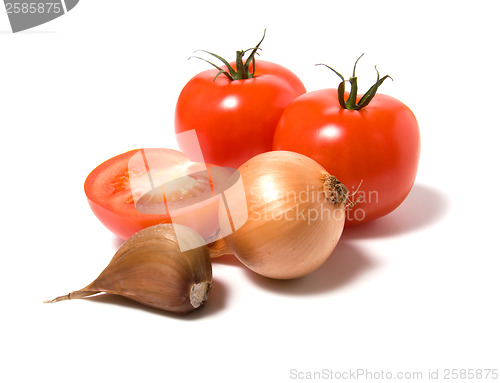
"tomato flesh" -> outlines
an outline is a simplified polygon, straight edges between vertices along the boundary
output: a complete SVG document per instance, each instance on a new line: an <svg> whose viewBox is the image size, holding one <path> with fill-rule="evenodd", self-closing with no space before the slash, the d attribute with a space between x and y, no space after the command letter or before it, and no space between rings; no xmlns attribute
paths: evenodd
<svg viewBox="0 0 500 383"><path fill-rule="evenodd" d="M121 239L126 240L135 233L147 227L161 223L172 223L172 215L175 211L174 223L182 223L194 228L203 236L209 238L217 229L217 223L210 218L217 214L218 205L213 198L213 181L219 182L228 177L229 171L210 172L211 167L201 163L191 162L187 156L180 152L168 149L138 149L121 154L106 161L93 170L86 179L84 187L90 207L98 219L112 232Z"/></svg>

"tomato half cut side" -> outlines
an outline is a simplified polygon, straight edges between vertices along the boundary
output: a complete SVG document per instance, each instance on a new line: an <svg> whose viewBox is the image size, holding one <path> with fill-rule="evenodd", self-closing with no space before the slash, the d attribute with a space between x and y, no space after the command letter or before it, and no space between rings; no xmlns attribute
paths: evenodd
<svg viewBox="0 0 500 383"><path fill-rule="evenodd" d="M176 223L193 222L192 215L196 213L201 218L195 229L206 238L210 237L217 228L217 222L211 221L211 214L215 214L217 201L213 197L213 180L209 170L211 167L201 163L191 162L185 154L175 150L160 148L153 149L136 149L111 158L94 169L86 179L84 188L91 209L102 224L118 237L125 240L137 232L147 227L161 223L172 223L171 209L175 209ZM229 176L220 172L211 172L222 177Z"/></svg>

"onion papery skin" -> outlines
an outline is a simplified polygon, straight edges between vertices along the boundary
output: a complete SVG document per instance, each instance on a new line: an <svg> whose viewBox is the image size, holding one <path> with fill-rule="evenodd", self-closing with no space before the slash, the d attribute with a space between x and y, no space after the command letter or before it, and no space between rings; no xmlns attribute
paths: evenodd
<svg viewBox="0 0 500 383"><path fill-rule="evenodd" d="M332 253L341 236L345 221L345 201L334 203L327 199L324 188L326 178L331 177L322 166L308 157L297 153L285 151L273 151L258 155L249 160L238 169L244 186L249 218L242 226L224 238L225 244L246 267L263 276L276 279L291 279L300 277L310 273L320 267Z"/></svg>

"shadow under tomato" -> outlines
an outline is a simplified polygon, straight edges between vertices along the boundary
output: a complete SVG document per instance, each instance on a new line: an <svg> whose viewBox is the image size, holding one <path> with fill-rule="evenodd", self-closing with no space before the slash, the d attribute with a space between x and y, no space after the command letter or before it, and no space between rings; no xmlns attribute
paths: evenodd
<svg viewBox="0 0 500 383"><path fill-rule="evenodd" d="M438 190L427 185L415 184L405 201L395 210L386 216L370 222L357 226L345 227L342 238L350 240L353 239L360 239L377 238L401 235L409 232L423 229L432 226L442 219L448 213L450 203L445 194Z"/></svg>
<svg viewBox="0 0 500 383"><path fill-rule="evenodd" d="M153 314L181 320L194 320L207 317L207 316L214 315L224 309L226 305L228 288L224 283L219 280L214 278L210 294L203 307L196 309L190 313L186 314L177 314L147 306L118 295L108 294L102 294L85 298L83 300L99 303L118 306L125 308L140 310Z"/></svg>
<svg viewBox="0 0 500 383"><path fill-rule="evenodd" d="M338 289L352 283L358 278L369 270L376 266L376 264L363 249L349 242L341 240L331 255L320 268L309 274L300 278L289 280L280 280L263 277L247 269L249 279L261 288L267 289L280 294L297 295L304 295L324 293Z"/></svg>

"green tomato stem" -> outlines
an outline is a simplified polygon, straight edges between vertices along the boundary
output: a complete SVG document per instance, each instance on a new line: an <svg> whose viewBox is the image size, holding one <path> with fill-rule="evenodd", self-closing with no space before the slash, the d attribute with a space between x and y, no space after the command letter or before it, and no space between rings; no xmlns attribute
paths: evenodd
<svg viewBox="0 0 500 383"><path fill-rule="evenodd" d="M357 78L355 73L357 64L358 62L364 54L362 54L356 61L354 65L353 74L347 81L339 72L327 65L322 63L315 65L321 65L325 66L331 70L341 78L341 82L338 87L338 98L339 104L342 109L355 110L360 110L368 105L373 98L375 96L379 86L388 78L392 79L388 74L381 78L375 65L375 69L377 74L377 80L375 84L371 86L369 90L363 95L359 102L356 102L357 98L358 90ZM345 84L348 80L350 84L350 93L346 101L345 99Z"/></svg>
<svg viewBox="0 0 500 383"><path fill-rule="evenodd" d="M220 60L227 69L224 69L208 60L198 56L190 56L192 57L200 59L210 64L219 70L213 81L215 81L218 76L222 74L227 77L230 81L250 79L255 76L255 56L261 48L260 45L263 41L265 37L266 30L265 30L262 38L254 48L238 51L236 53L236 71L232 68L227 60L217 54L203 50L196 50L195 52L204 52ZM245 54L250 51L252 51L246 60L244 60ZM252 72L250 72L250 63L252 63Z"/></svg>

